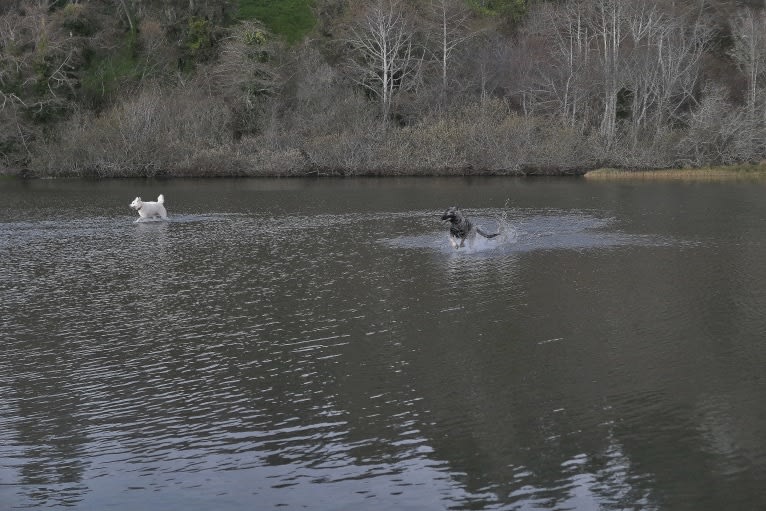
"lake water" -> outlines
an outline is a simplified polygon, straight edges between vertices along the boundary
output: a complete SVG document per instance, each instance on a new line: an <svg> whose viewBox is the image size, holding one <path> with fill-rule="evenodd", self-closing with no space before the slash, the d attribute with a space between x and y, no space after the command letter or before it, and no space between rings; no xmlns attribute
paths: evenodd
<svg viewBox="0 0 766 511"><path fill-rule="evenodd" d="M0 181L0 508L216 510L274 509L353 510L735 510L766 509L766 183L596 182L585 179L390 179L331 180ZM501 229L501 237L453 250L439 215L449 205L458 204L487 230ZM139 223L128 205L136 195L152 200L164 193L170 221Z"/></svg>

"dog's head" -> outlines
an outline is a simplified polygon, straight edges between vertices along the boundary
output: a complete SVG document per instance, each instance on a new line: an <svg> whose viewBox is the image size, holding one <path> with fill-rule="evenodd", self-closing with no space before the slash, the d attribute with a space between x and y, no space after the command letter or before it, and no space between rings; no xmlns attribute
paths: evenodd
<svg viewBox="0 0 766 511"><path fill-rule="evenodd" d="M455 206L450 206L444 213L441 218L444 221L449 221L454 224L459 223L464 219L463 215L459 208Z"/></svg>
<svg viewBox="0 0 766 511"><path fill-rule="evenodd" d="M130 207L136 210L140 210L143 204L143 202L141 198L140 197L136 197L129 206Z"/></svg>

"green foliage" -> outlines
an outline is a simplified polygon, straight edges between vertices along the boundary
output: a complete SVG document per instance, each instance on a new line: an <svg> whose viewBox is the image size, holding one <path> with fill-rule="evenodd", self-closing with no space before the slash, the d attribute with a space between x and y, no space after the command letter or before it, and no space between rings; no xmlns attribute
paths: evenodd
<svg viewBox="0 0 766 511"><path fill-rule="evenodd" d="M290 43L298 42L315 27L316 21L312 8L314 0L239 0L239 18L244 20L251 19L257 19L266 25L271 32L281 36Z"/></svg>
<svg viewBox="0 0 766 511"><path fill-rule="evenodd" d="M104 106L118 90L120 85L141 76L140 64L135 55L135 33L128 33L125 41L121 48L115 53L111 54L92 56L89 61L88 65L83 71L81 79L81 89L85 100L93 107L98 109Z"/></svg>
<svg viewBox="0 0 766 511"><path fill-rule="evenodd" d="M88 37L94 34L96 30L92 21L88 18L86 9L83 4L70 4L65 5L61 12L61 24L64 28L69 30L73 36L77 36Z"/></svg>
<svg viewBox="0 0 766 511"><path fill-rule="evenodd" d="M48 86L47 83L47 78L49 74L49 66L45 49L45 45L42 41L32 61L33 79L31 82L33 85L32 89L34 94L37 96L42 96L46 95Z"/></svg>
<svg viewBox="0 0 766 511"><path fill-rule="evenodd" d="M514 22L518 21L523 17L527 10L527 0L467 0L468 5L478 12L486 16L497 17L505 17Z"/></svg>
<svg viewBox="0 0 766 511"><path fill-rule="evenodd" d="M217 46L224 34L224 30L222 26L218 25L207 17L191 16L182 32L181 56L179 62L182 71L189 73L195 68L197 64L204 62L208 62L216 58Z"/></svg>
<svg viewBox="0 0 766 511"><path fill-rule="evenodd" d="M197 55L213 46L212 30L210 22L206 19L198 17L192 17L189 19L188 32L186 38L186 47L190 50L193 55Z"/></svg>
<svg viewBox="0 0 766 511"><path fill-rule="evenodd" d="M267 43L269 38L266 32L257 28L253 28L246 31L243 35L243 40L247 45L252 46L261 46Z"/></svg>

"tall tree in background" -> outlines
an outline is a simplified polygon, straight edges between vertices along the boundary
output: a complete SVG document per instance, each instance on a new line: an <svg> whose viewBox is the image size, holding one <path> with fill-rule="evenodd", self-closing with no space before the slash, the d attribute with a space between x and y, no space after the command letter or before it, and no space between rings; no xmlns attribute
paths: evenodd
<svg viewBox="0 0 766 511"><path fill-rule="evenodd" d="M732 57L746 79L745 104L746 111L745 120L746 129L741 130L737 140L738 152L750 160L762 159L766 144L763 134L766 130L766 55L766 13L746 8L738 13L732 22L732 33L734 40L734 45L731 53Z"/></svg>
<svg viewBox="0 0 766 511"><path fill-rule="evenodd" d="M762 11L756 12L748 7L738 13L732 22L732 35L734 39L734 44L731 54L734 60L744 75L747 81L746 102L751 118L755 118L759 92L766 78L766 14ZM766 108L763 114L766 121Z"/></svg>
<svg viewBox="0 0 766 511"><path fill-rule="evenodd" d="M616 127L618 95L623 85L620 73L620 65L621 52L625 35L622 23L626 4L624 0L596 0L594 4L595 14L592 19L594 32L600 41L600 45L601 83L602 114L598 131L609 145L614 141L616 134Z"/></svg>
<svg viewBox="0 0 766 511"><path fill-rule="evenodd" d="M393 101L396 91L409 88L423 56L416 53L413 37L413 31L404 14L400 2L381 0L370 5L362 19L351 27L351 35L348 41L354 50L354 56L350 62L350 72L353 80L379 99L381 107L381 113L384 125L390 115Z"/></svg>
<svg viewBox="0 0 766 511"><path fill-rule="evenodd" d="M470 33L467 26L470 13L463 0L432 0L430 5L432 18L438 34L437 59L441 72L441 96L442 102L446 101L449 85L448 72L454 52L474 34Z"/></svg>
<svg viewBox="0 0 766 511"><path fill-rule="evenodd" d="M536 55L534 67L529 68L525 94L535 105L539 105L560 119L566 126L575 127L584 122L588 116L588 93L593 83L591 58L598 54L592 47L594 39L586 3L582 1L576 0L559 5L544 4L532 12L527 27L528 40L540 40L546 46Z"/></svg>
<svg viewBox="0 0 766 511"><path fill-rule="evenodd" d="M625 51L622 64L625 90L629 92L629 126L635 144L640 132L650 137L660 137L670 125L680 120L685 109L696 101L695 96L698 92L702 59L711 39L711 30L704 20L690 12L685 12L677 8L669 11L649 2L639 2L625 8L626 44L630 51Z"/></svg>

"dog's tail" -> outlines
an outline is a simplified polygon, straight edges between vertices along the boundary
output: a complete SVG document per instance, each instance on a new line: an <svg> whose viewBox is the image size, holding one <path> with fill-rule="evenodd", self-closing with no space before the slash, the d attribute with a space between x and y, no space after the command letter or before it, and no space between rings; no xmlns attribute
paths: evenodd
<svg viewBox="0 0 766 511"><path fill-rule="evenodd" d="M164 198L163 194L160 194L157 199L157 201L159 204L163 204L164 202Z"/></svg>
<svg viewBox="0 0 766 511"><path fill-rule="evenodd" d="M486 238L493 238L499 235L501 233L499 232L490 234L483 231L481 228L477 227L477 229L476 229L478 233Z"/></svg>

